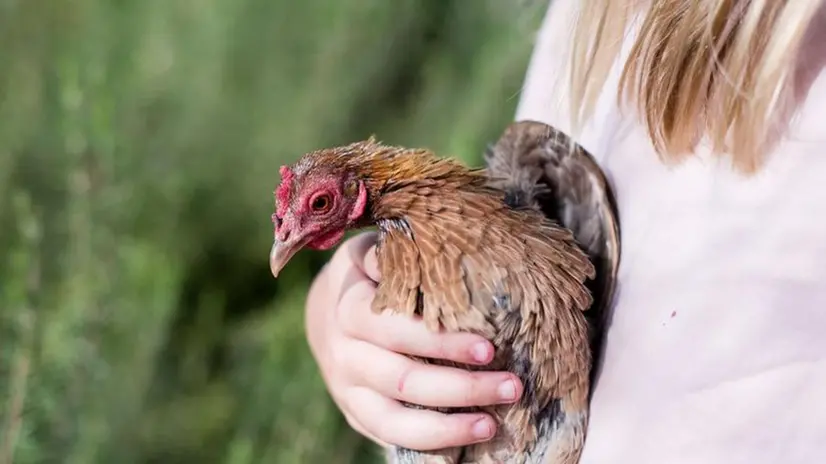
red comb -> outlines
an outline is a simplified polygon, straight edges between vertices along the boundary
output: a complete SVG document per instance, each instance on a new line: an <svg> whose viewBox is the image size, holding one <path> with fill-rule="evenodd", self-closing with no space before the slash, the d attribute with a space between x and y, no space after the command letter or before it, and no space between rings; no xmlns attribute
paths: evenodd
<svg viewBox="0 0 826 464"><path fill-rule="evenodd" d="M282 180L275 193L276 197L277 205L276 215L283 218L285 212L289 201L294 177L293 171L287 166L282 166L280 169L280 173Z"/></svg>

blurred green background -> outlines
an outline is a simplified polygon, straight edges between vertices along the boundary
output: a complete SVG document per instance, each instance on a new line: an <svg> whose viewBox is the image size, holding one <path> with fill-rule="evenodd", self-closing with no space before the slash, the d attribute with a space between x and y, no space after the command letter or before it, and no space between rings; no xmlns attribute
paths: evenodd
<svg viewBox="0 0 826 464"><path fill-rule="evenodd" d="M307 285L330 254L305 252L296 257L276 282L268 272L267 257L272 235L270 217L279 166L311 149L363 139L373 133L388 143L423 146L479 164L485 144L494 141L511 120L545 2L509 0L277 0L0 0L0 459L0 463L121 463L378 463L378 450L351 431L328 397L304 338L303 307Z"/></svg>

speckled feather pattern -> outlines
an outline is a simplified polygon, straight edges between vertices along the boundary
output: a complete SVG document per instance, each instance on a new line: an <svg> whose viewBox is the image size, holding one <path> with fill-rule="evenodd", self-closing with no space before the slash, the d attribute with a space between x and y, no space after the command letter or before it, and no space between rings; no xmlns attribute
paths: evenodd
<svg viewBox="0 0 826 464"><path fill-rule="evenodd" d="M595 365L601 355L604 330L610 319L610 308L614 298L620 258L620 229L619 216L612 188L607 178L593 157L564 133L544 123L527 120L510 124L496 144L490 147L485 156L493 186L505 191L511 205L539 209L548 217L573 232L577 242L586 252L596 268L596 278L586 282L595 301L585 315L589 322L591 347ZM592 369L592 382L598 373L596 369Z"/></svg>

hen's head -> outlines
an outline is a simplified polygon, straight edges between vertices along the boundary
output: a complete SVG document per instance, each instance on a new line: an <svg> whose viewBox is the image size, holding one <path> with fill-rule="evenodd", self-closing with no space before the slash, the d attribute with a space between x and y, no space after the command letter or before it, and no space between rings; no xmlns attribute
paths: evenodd
<svg viewBox="0 0 826 464"><path fill-rule="evenodd" d="M330 249L341 241L346 231L358 224L365 214L367 203L367 192L364 183L352 172L342 168L335 163L324 162L324 158L320 156L304 158L293 166L283 166L280 171L282 181L275 191L276 201L276 210L272 217L274 228L274 240L270 254L270 268L275 277L297 251L305 247L320 250Z"/></svg>

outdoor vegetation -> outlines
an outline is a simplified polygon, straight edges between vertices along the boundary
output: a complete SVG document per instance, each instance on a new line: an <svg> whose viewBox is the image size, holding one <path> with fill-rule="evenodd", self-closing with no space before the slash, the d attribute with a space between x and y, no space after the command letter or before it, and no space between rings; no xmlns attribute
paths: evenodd
<svg viewBox="0 0 826 464"><path fill-rule="evenodd" d="M475 163L513 117L535 34L544 13L544 3L513 0L0 0L0 431L0 464L125 464L372 463L381 457L374 447L351 431L327 395L304 338L303 306L308 283L330 254L305 251L275 281L266 260L272 237L273 190L279 180L278 167L310 149L355 141L373 134L389 143L422 146Z"/></svg>

